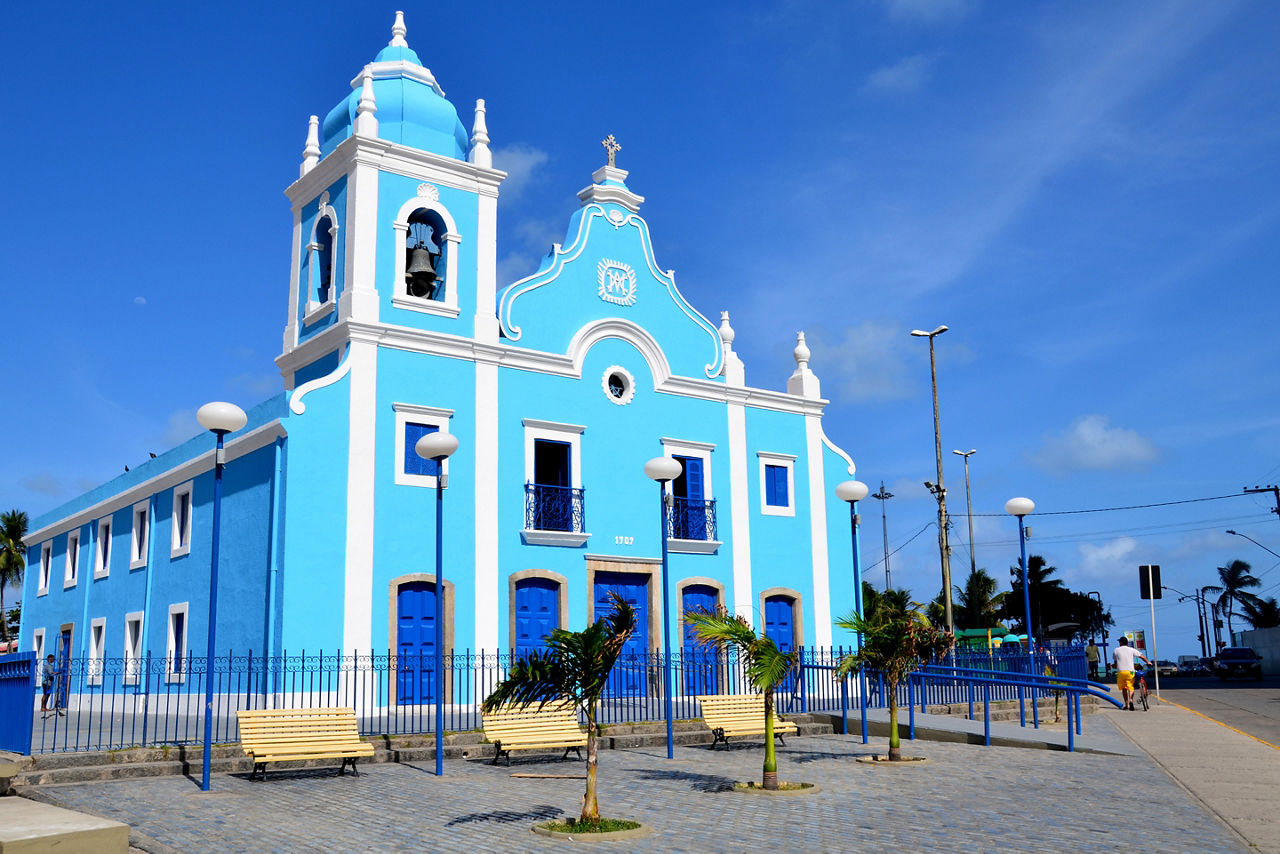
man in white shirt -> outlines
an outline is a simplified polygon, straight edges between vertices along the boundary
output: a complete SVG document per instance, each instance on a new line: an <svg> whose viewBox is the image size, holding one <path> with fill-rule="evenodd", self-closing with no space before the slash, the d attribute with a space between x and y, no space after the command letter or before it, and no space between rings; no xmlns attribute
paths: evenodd
<svg viewBox="0 0 1280 854"><path fill-rule="evenodd" d="M1132 701L1135 673L1134 659L1139 658L1151 666L1151 661L1135 649L1129 647L1127 638L1121 634L1118 644L1112 655L1117 673L1117 686L1121 692L1125 710L1135 710Z"/></svg>

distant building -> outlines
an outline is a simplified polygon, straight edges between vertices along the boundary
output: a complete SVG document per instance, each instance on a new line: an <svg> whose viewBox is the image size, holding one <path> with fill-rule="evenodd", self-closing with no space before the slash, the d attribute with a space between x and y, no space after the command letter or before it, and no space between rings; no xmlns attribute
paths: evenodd
<svg viewBox="0 0 1280 854"><path fill-rule="evenodd" d="M435 78L408 45L399 15L391 42L352 80L350 93L308 131L300 177L287 190L294 216L289 306L279 358L282 392L250 410L247 427L227 437L217 637L219 649L273 655L304 650L432 652L437 607L434 556L435 467L414 454L415 441L426 431L449 431L461 445L445 466L445 635L447 648L491 651L538 647L551 627L582 628L615 591L641 612L632 650L653 650L662 644L658 494L641 469L650 457L670 454L683 468L669 491L673 637L682 639L680 612L721 604L765 627L784 647L852 642L831 623L854 604L848 508L832 490L854 470L849 456L825 438L819 389L801 333L785 392L748 387L727 312L714 324L688 303L656 258L638 195L629 188L609 137L608 160L581 191L564 236L531 276L498 289L496 213L504 173L492 168L482 100L468 134ZM21 648L94 659L167 657L170 679L183 679L185 653L206 645L211 541L212 437L204 433L33 521L23 599Z"/></svg>

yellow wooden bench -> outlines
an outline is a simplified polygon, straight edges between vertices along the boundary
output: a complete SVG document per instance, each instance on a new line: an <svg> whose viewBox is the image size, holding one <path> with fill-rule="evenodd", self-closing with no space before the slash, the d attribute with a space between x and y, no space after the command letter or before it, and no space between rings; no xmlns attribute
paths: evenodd
<svg viewBox="0 0 1280 854"><path fill-rule="evenodd" d="M496 749L492 764L496 764L501 756L505 754L509 766L511 750L546 748L565 748L563 758L567 758L570 748L581 758L581 747L587 744L587 733L579 727L576 706L568 701L539 706L535 703L523 708L516 706L505 706L497 712L482 714L483 729L486 739L494 744Z"/></svg>
<svg viewBox="0 0 1280 854"><path fill-rule="evenodd" d="M374 756L374 745L360 740L355 713L353 708L313 708L305 709L237 710L242 749L253 760L254 766L250 779L265 779L265 763L272 762L328 758L342 758L339 774L344 774L348 763L357 777L356 758Z"/></svg>
<svg viewBox="0 0 1280 854"><path fill-rule="evenodd" d="M750 735L761 736L765 733L764 694L738 694L734 695L705 695L699 697L704 721L712 731L714 738L712 749L722 741L727 745L729 737ZM779 719L775 710L773 717L774 736L785 745L782 734L798 734L797 724Z"/></svg>

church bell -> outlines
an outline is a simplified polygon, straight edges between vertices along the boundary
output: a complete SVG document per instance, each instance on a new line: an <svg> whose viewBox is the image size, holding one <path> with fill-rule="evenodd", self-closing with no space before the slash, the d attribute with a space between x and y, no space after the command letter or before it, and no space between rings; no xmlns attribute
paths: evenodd
<svg viewBox="0 0 1280 854"><path fill-rule="evenodd" d="M410 250L406 271L405 279L409 296L431 299L436 289L437 276L433 263L433 257L427 249L420 245Z"/></svg>

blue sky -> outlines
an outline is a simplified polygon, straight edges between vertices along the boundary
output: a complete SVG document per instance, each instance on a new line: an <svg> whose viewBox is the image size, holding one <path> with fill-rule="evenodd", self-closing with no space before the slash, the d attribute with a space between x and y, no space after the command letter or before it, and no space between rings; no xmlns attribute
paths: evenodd
<svg viewBox="0 0 1280 854"><path fill-rule="evenodd" d="M940 588L933 501L921 483L935 478L927 344L908 331L949 325L937 341L938 383L957 584L969 567L962 463L950 450L976 448L971 464L977 562L1003 582L1017 558L1016 524L1001 511L1006 498L1026 494L1049 513L1237 495L1243 486L1280 481L1276 322L1280 253L1280 6L1267 2L1058 4L915 0L795 3L469 4L457 13L429 4L405 7L409 40L469 124L473 100L485 97L496 165L511 171L499 204L501 284L528 274L562 231L612 132L652 233L658 258L705 316L729 309L750 384L780 389L793 368L795 332L805 329L829 407L825 425L874 489L885 481L893 579L927 599ZM325 114L390 36L394 4L70 4L10 8L0 43L11 83L8 128L0 143L10 167L0 237L7 323L0 341L13 378L0 443L0 504L38 514L197 432L194 409L211 398L251 405L273 393L288 291L290 215L282 190L296 177L309 113ZM1100 591L1123 630L1149 622L1137 589L1137 564L1161 563L1166 583L1189 592L1234 557L1251 562L1267 596L1280 594L1280 560L1224 530L1231 527L1280 552L1280 523L1263 495L1134 510L1031 517L1031 552L1043 554L1072 589ZM1158 607L1162 658L1195 652L1195 608L1173 598ZM865 578L882 585L879 502L863 502Z"/></svg>

